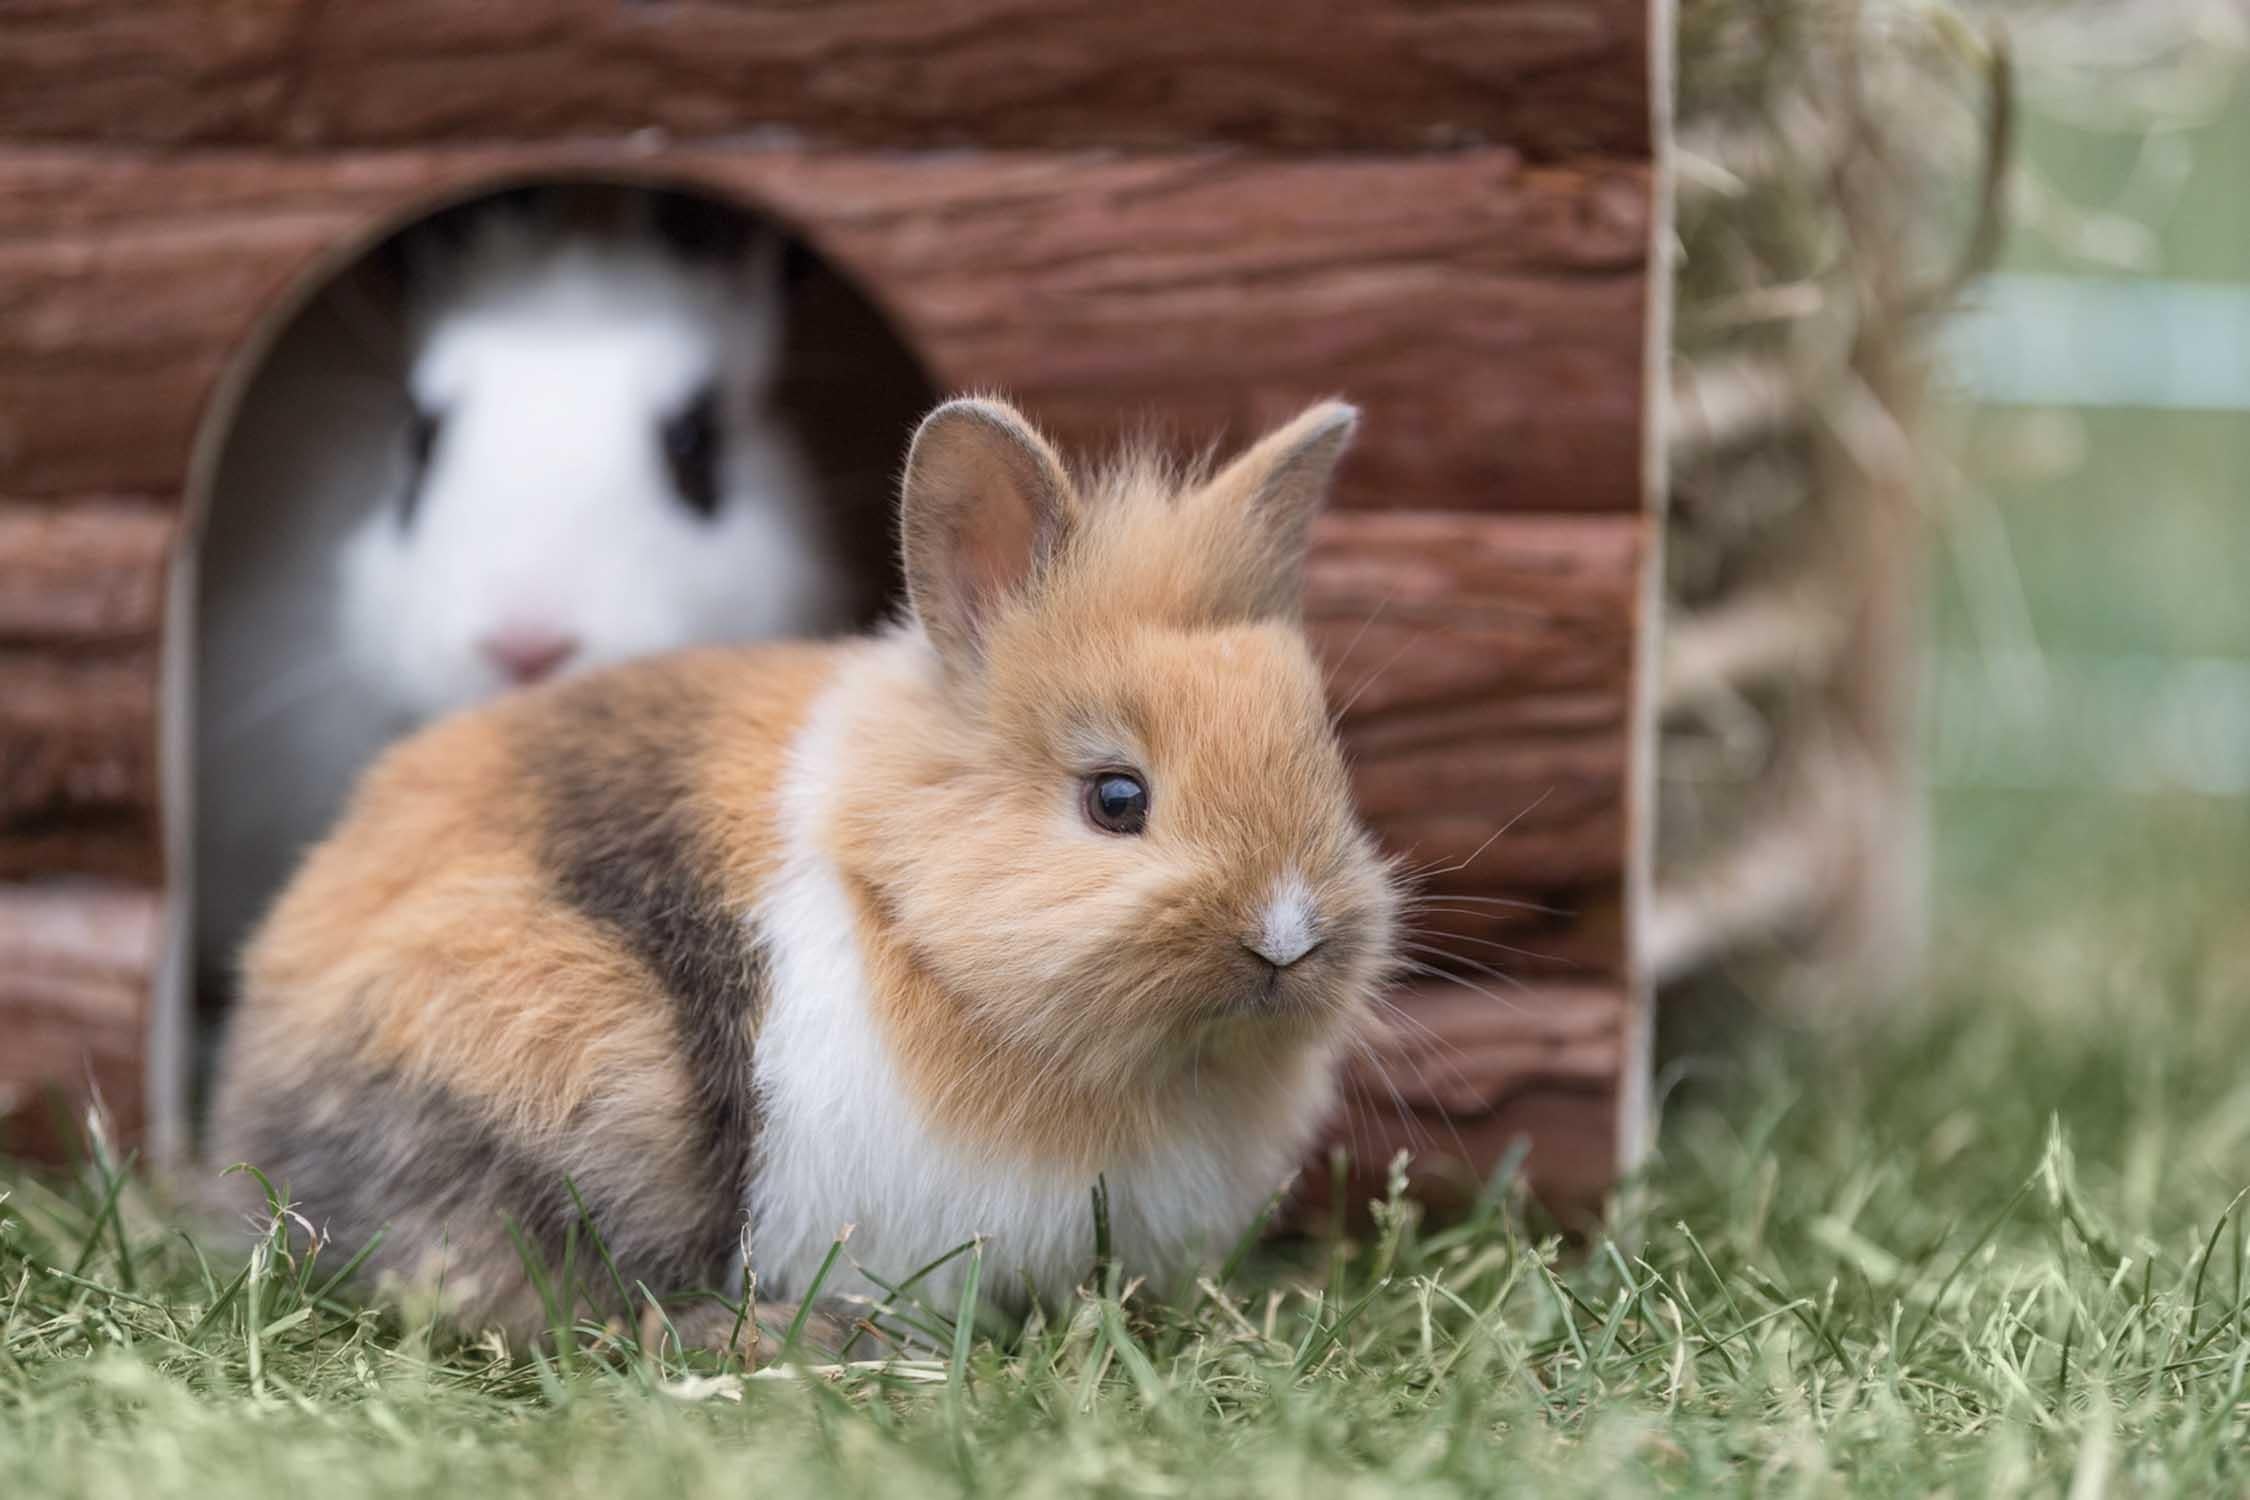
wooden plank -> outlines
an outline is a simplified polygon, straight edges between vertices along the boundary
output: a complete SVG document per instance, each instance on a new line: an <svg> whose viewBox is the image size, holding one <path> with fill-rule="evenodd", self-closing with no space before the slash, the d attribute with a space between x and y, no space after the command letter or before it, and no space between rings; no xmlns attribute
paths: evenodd
<svg viewBox="0 0 2250 1500"><path fill-rule="evenodd" d="M1593 152L1648 155L1647 0L1475 0L1432 7L1389 0L1332 0L1314 12L1285 0L1144 0L1131 6L1088 0L876 0L822 7L791 0L395 0L345 7L302 0L35 0L10 6L0 38L0 139L112 143L270 145L306 148L619 135L648 129L688 138L782 126L817 141L882 146L1168 147L1215 142L1321 149L1404 149L1487 141L1546 156Z"/></svg>
<svg viewBox="0 0 2250 1500"><path fill-rule="evenodd" d="M771 207L869 289L943 387L1006 389L1073 447L1110 443L1123 423L1148 424L1190 443L1248 436L1313 398L1341 391L1364 405L1368 418L1339 500L1348 507L1638 511L1649 174L1635 164L1534 169L1507 151L1310 161L1203 154L1128 159L1050 154L878 156L783 149L644 153L593 147L301 156L208 152L168 161L125 152L0 151L0 489L25 495L177 490L213 385L265 315L309 269L436 198L525 172L663 173Z"/></svg>
<svg viewBox="0 0 2250 1500"><path fill-rule="evenodd" d="M157 641L176 507L149 498L96 495L60 506L0 500L0 879L65 871L153 881L160 868L157 804L156 695Z"/></svg>
<svg viewBox="0 0 2250 1500"><path fill-rule="evenodd" d="M152 642L113 650L66 652L47 647L0 647L0 879L29 874L74 872L153 877L160 867L157 797L156 707L157 651Z"/></svg>
<svg viewBox="0 0 2250 1500"><path fill-rule="evenodd" d="M1554 969L1620 976L1625 960L1621 906L1626 847L1625 801L1643 523L1638 517L1544 517L1351 512L1322 518L1309 564L1307 621L1327 660L1363 812L1384 842L1418 872L1415 930L1469 968L1487 967L1508 976Z"/></svg>
<svg viewBox="0 0 2250 1500"><path fill-rule="evenodd" d="M0 501L0 644L58 643L71 646L153 640L160 619L165 559L177 522L172 508L150 499L94 496L64 509Z"/></svg>
<svg viewBox="0 0 2250 1500"><path fill-rule="evenodd" d="M8 1043L0 1049L0 1144L10 1151L53 1161L75 1148L86 1106L97 1092L121 1140L136 1138L144 1122L143 1077L148 999L159 933L160 900L148 886L55 883L0 884L0 1024Z"/></svg>
<svg viewBox="0 0 2250 1500"><path fill-rule="evenodd" d="M1592 1222L1616 1173L1618 1099L1629 1050L1625 990L1617 985L1559 984L1530 988L1503 1000L1449 986L1421 983L1400 989L1369 1050L1345 1064L1339 1108L1324 1147L1304 1169L1296 1212L1303 1223L1320 1224L1336 1205L1326 1149L1341 1147L1351 1162L1341 1207L1353 1215L1384 1194L1389 1163L1401 1149L1412 1154L1412 1190L1428 1205L1442 1209L1466 1204L1484 1186L1487 1175L1519 1140L1529 1145L1524 1178L1546 1207L1573 1226Z"/></svg>

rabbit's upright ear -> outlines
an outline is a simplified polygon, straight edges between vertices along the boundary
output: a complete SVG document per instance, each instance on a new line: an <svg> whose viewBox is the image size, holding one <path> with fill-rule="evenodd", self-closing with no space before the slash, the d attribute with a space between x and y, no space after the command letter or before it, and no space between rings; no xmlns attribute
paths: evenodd
<svg viewBox="0 0 2250 1500"><path fill-rule="evenodd" d="M1234 580L1258 613L1289 614L1298 610L1311 523L1329 497L1335 473L1357 427L1358 409L1342 401L1328 400L1313 405L1242 453L1213 479L1207 492L1238 513L1251 532L1243 560L1247 575Z"/></svg>
<svg viewBox="0 0 2250 1500"><path fill-rule="evenodd" d="M987 628L996 611L1028 592L1065 540L1077 509L1069 480L1054 450L1015 408L992 398L960 398L941 405L924 420L909 450L902 490L901 527L904 571L911 608L951 671L972 672L981 664Z"/></svg>

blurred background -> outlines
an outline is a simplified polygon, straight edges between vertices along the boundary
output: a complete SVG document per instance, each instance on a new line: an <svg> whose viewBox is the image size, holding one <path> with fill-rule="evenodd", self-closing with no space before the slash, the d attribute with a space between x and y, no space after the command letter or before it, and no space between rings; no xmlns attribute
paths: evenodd
<svg viewBox="0 0 2250 1500"><path fill-rule="evenodd" d="M1780 993L1814 1014L1867 987L1949 997L2083 902L2096 920L2064 929L2111 935L2145 881L2126 865L2203 871L2202 897L2250 885L2244 809L2250 786L2250 524L2243 512L2250 432L2250 8L2232 0L2130 5L2017 3L1973 5L1683 7L1678 280L1664 760L1654 964L1692 1004L1666 1010L1675 1048L1697 1046L1697 994L1729 1016Z"/></svg>
<svg viewBox="0 0 2250 1500"><path fill-rule="evenodd" d="M2018 78L2018 139L2006 247L1995 269L1977 280L1938 350L1940 388L1959 400L1959 471L1942 477L1926 724L1939 895L1953 897L2005 884L2011 873L2081 850L2092 827L2128 845L2159 838L2238 873L2250 863L2250 846L2234 841L2250 785L2250 167L2250 9L2237 4L2009 6Z"/></svg>

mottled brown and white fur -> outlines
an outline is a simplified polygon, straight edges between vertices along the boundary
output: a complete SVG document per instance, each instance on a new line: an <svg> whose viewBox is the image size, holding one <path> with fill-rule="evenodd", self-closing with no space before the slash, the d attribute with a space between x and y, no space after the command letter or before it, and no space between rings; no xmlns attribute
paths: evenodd
<svg viewBox="0 0 2250 1500"><path fill-rule="evenodd" d="M659 1291L739 1285L738 1241L747 1219L760 1297L801 1298L840 1229L855 1263L895 1279L973 1235L986 1236L983 1284L1005 1298L1065 1293L1091 1266L1090 1186L1107 1178L1116 1248L1132 1269L1161 1274L1231 1243L1289 1171L1331 1102L1331 1070L1393 965L1397 896L1360 821L1297 611L1306 534L1355 421L1349 407L1318 405L1213 475L1179 475L1142 456L1078 484L1021 416L995 400L959 400L935 411L916 437L901 495L909 618L871 640L697 651L554 684L437 725L384 758L253 941L216 1100L216 1155L259 1164L345 1246L390 1226L372 1263L410 1279L441 1276L465 1318L530 1330L542 1317L506 1223L556 1258L582 1200L627 1281ZM1112 832L1089 813L1088 780L1122 769L1147 786L1145 829ZM958 1261L924 1290L947 1297ZM848 1268L827 1291L867 1289Z"/></svg>

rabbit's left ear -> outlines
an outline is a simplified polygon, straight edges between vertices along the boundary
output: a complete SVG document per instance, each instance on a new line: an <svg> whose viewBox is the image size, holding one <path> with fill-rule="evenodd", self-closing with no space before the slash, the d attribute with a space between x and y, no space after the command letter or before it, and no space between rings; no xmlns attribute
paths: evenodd
<svg viewBox="0 0 2250 1500"><path fill-rule="evenodd" d="M1358 409L1340 400L1316 403L1245 451L1214 478L1208 491L1245 513L1256 535L1254 575L1243 580L1260 612L1291 612L1298 606L1311 522L1326 503L1332 489L1335 472L1358 424Z"/></svg>
<svg viewBox="0 0 2250 1500"><path fill-rule="evenodd" d="M925 419L911 444L902 489L902 553L910 605L950 670L971 674L981 665L987 626L996 611L1025 596L1062 544L1076 510L1070 483L1054 450L1014 408L996 399L964 398L946 402Z"/></svg>

